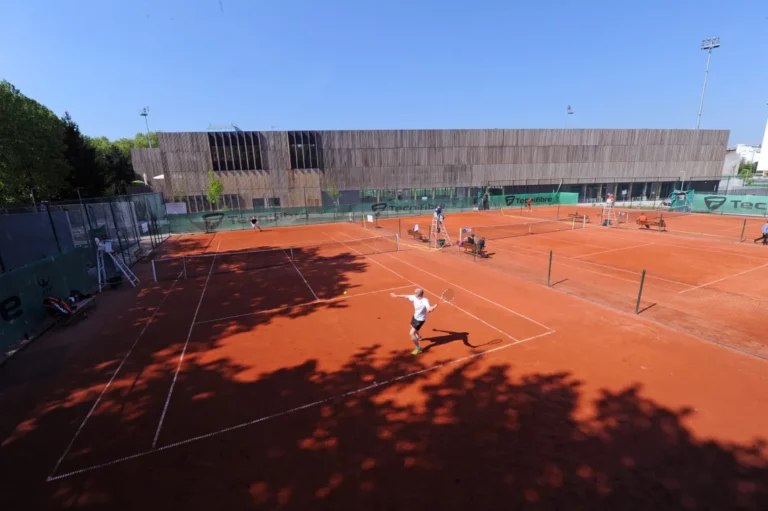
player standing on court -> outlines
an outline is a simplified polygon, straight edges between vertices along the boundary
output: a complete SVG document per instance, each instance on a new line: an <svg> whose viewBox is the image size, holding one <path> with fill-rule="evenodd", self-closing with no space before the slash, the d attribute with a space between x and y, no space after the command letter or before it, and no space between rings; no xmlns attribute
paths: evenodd
<svg viewBox="0 0 768 511"><path fill-rule="evenodd" d="M768 219L764 225L763 226L761 231L762 235L762 236L754 240L754 243L758 243L757 242L762 240L762 244L764 245L768 245Z"/></svg>
<svg viewBox="0 0 768 511"><path fill-rule="evenodd" d="M526 201L527 209L530 211L532 211L532 199L530 198L529 197Z"/></svg>
<svg viewBox="0 0 768 511"><path fill-rule="evenodd" d="M255 214L253 215L250 220L250 222L252 225L254 231L255 231L258 229L261 233L262 229L258 226L259 221Z"/></svg>
<svg viewBox="0 0 768 511"><path fill-rule="evenodd" d="M438 304L430 305L429 301L424 296L423 288L416 288L413 295L398 295L390 293L391 297L396 298L405 298L412 302L414 307L414 312L410 324L410 336L416 347L412 352L413 355L418 355L423 351L418 342L422 339L419 332L426 320L427 313L434 311Z"/></svg>

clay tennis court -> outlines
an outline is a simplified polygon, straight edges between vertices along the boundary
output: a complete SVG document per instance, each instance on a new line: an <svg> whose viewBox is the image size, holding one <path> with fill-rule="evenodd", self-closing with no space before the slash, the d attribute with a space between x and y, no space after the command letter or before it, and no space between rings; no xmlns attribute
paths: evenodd
<svg viewBox="0 0 768 511"><path fill-rule="evenodd" d="M529 509L765 509L768 505L768 343L765 339L768 253L763 246L675 233L696 223L693 218L669 219L669 233L645 232L628 225L614 230L583 222L580 228L520 227L551 218L541 209L529 217L485 212L450 214L445 218L453 238L464 227L488 233L490 258L476 258L454 246L440 251L398 233L415 223L429 225L429 216L379 220L378 229L351 223L173 237L139 269L142 288L121 290L102 305L100 315L33 345L20 361L2 374L5 390L2 451L3 491L13 509L427 509ZM406 330L413 306L388 295L410 293L418 285L434 303L445 289L455 290L455 301L437 306L423 329L425 352L414 358ZM39 371L39 384L32 388L14 388L14 372ZM493 238L505 230L537 230L535 234ZM635 304L643 269L646 273L639 315Z"/></svg>

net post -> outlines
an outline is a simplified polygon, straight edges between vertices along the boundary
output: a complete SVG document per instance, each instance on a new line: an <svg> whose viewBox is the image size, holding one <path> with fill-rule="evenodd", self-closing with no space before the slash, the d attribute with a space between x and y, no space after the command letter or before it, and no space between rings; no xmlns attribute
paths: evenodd
<svg viewBox="0 0 768 511"><path fill-rule="evenodd" d="M182 256L183 270L183 275L186 280L187 277L187 268L186 257Z"/></svg>
<svg viewBox="0 0 768 511"><path fill-rule="evenodd" d="M582 215L582 228L586 228L586 215Z"/></svg>
<svg viewBox="0 0 768 511"><path fill-rule="evenodd" d="M556 219L559 220L560 216L559 217L560 209L560 205L557 206Z"/></svg>
<svg viewBox="0 0 768 511"><path fill-rule="evenodd" d="M553 256L553 252L554 251L550 250L549 257L548 271L547 280L547 287L551 287L551 273Z"/></svg>
<svg viewBox="0 0 768 511"><path fill-rule="evenodd" d="M575 230L576 217L574 216L572 220L572 230Z"/></svg>
<svg viewBox="0 0 768 511"><path fill-rule="evenodd" d="M398 235L399 237L402 233L401 226L401 218L398 217Z"/></svg>
<svg viewBox="0 0 768 511"><path fill-rule="evenodd" d="M747 223L747 219L745 218L744 220L742 229L740 237L740 242L743 242L744 240L744 235Z"/></svg>
<svg viewBox="0 0 768 511"><path fill-rule="evenodd" d="M642 292L643 292L644 282L646 274L646 270L644 269L642 273L641 278L638 295L636 305L635 314L639 314Z"/></svg>
<svg viewBox="0 0 768 511"><path fill-rule="evenodd" d="M154 258L151 262L152 270L153 277L155 282L159 282L158 281L156 273L155 261Z"/></svg>

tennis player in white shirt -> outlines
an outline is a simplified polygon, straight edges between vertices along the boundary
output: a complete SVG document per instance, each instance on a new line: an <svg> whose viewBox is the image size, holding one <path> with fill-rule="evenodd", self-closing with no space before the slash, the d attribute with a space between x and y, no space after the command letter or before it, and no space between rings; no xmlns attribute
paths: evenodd
<svg viewBox="0 0 768 511"><path fill-rule="evenodd" d="M429 301L425 298L423 289L417 288L412 295L398 295L390 293L393 298L405 298L412 302L414 307L414 313L410 323L410 335L416 347L412 352L413 355L418 355L423 351L418 342L423 338L419 335L419 331L425 322L427 317L427 313L434 311L438 304L430 305Z"/></svg>

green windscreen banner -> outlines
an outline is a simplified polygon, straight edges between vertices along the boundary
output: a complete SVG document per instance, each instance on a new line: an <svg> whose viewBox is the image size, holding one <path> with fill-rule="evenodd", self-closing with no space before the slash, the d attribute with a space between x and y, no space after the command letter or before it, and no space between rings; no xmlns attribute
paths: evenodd
<svg viewBox="0 0 768 511"><path fill-rule="evenodd" d="M712 194L708 195L696 194L693 200L693 212L703 213L758 216L768 216L768 196L736 195L720 195Z"/></svg>
<svg viewBox="0 0 768 511"><path fill-rule="evenodd" d="M552 193L529 193L498 195L490 197L492 204L496 207L522 207L526 205L528 199L532 200L532 206L567 205L578 203L579 194L568 192L554 192Z"/></svg>
<svg viewBox="0 0 768 511"><path fill-rule="evenodd" d="M44 298L51 296L66 299L74 289L85 294L90 291L93 281L86 272L87 251L81 247L47 258L0 275L0 349L4 352L26 337L31 337L37 334L47 319L47 311L43 303Z"/></svg>

